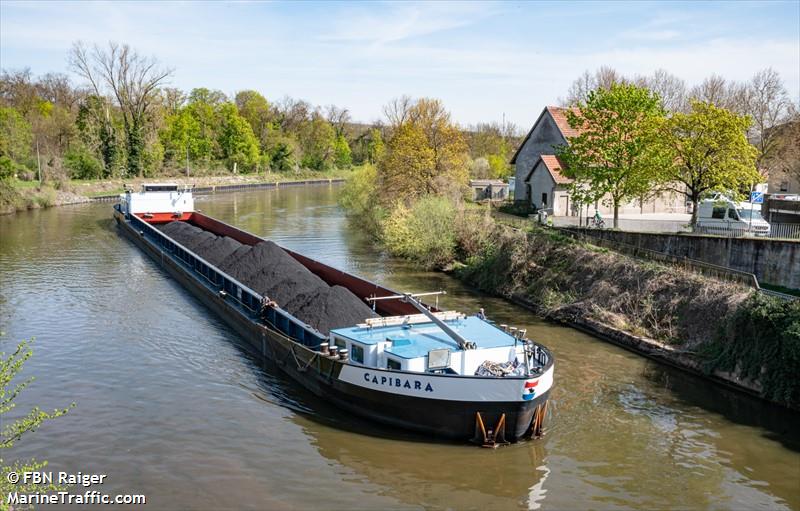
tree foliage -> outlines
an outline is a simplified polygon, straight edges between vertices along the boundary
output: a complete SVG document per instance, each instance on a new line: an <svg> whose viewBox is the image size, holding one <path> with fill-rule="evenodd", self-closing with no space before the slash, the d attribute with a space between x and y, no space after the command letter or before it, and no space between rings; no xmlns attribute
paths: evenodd
<svg viewBox="0 0 800 511"><path fill-rule="evenodd" d="M614 210L614 227L618 226L618 212L620 205L633 199L640 199L651 191L664 162L659 153L651 150L652 135L657 122L663 115L659 98L648 89L630 84L612 84L608 89L602 88L589 92L587 101L579 105L578 109L568 111L567 115L570 125L581 130L579 135L570 138L568 145L559 149L559 155L565 164L564 174L574 179L572 194L577 202L586 204L605 199Z"/></svg>
<svg viewBox="0 0 800 511"><path fill-rule="evenodd" d="M659 123L654 143L661 152L667 164L662 178L673 190L684 194L694 204L692 226L697 222L698 201L709 191L731 192L735 194L739 189L746 189L760 180L755 164L757 150L747 140L746 133L750 125L750 119L709 103L692 101L690 113L675 113ZM675 184L683 185L676 188Z"/></svg>
<svg viewBox="0 0 800 511"><path fill-rule="evenodd" d="M424 98L409 105L407 112L399 113L394 110L397 100L387 107L393 119L404 119L401 123L393 128L391 137L386 146L386 151L378 166L379 198L385 205L400 201L411 201L426 194L457 194L468 182L468 149L461 131L452 123L450 115L439 100Z"/></svg>
<svg viewBox="0 0 800 511"><path fill-rule="evenodd" d="M10 354L0 353L0 451L11 448L26 435L35 431L45 422L64 415L75 405L74 403L68 407L47 412L37 407L32 408L28 413L14 420L9 419L7 414L15 409L17 399L24 390L33 380L32 377L19 382L19 376L24 364L31 357L32 352L27 341L18 343L15 351ZM18 474L41 470L47 465L46 461L29 460L9 463L0 456L0 493L4 497L0 504L0 509L9 509L5 496L12 492L27 493L45 492L62 489L58 486L28 482L21 480L14 485L9 482L8 474L14 471Z"/></svg>
<svg viewBox="0 0 800 511"><path fill-rule="evenodd" d="M456 231L455 227L456 209L454 203L445 197L429 195L415 202L409 207L402 203L398 203L384 222L383 239L386 247L394 254L411 259L424 267L433 268L442 267L452 262L456 248Z"/></svg>

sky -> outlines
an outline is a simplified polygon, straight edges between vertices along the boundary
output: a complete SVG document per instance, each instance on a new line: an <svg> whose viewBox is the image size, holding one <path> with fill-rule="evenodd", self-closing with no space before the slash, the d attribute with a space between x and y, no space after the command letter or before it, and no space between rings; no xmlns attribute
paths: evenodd
<svg viewBox="0 0 800 511"><path fill-rule="evenodd" d="M187 90L197 87L215 88L231 95L242 89L256 89L273 102L287 95L319 105L335 104L349 109L355 121L372 122L381 118L382 106L399 95L439 97L461 125L507 120L526 130L546 105L556 104L577 76L606 64L627 75L649 74L661 67L692 85L714 73L732 80L746 80L760 69L771 67L780 73L794 101L800 100L800 0L767 2L493 2L235 2L19 2L0 0L0 67L6 70L30 68L33 73L68 72L67 54L74 41L105 45L112 40L126 44L174 69L169 85Z"/></svg>

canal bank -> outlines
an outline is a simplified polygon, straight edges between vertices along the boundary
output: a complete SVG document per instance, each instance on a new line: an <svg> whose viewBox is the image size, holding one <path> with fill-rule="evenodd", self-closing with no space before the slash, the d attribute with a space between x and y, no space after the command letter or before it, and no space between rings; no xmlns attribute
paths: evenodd
<svg viewBox="0 0 800 511"><path fill-rule="evenodd" d="M265 179L256 175L233 175L189 177L183 176L158 176L150 178L134 178L126 180L113 179L105 180L37 184L33 182L0 182L0 215L6 215L29 210L94 202L115 202L126 187L138 190L144 182L173 182L185 186L193 187L195 194L210 194L305 185L340 183L344 181L343 172L338 170L333 172L305 172L291 179L282 179L283 176L276 174L271 178Z"/></svg>
<svg viewBox="0 0 800 511"><path fill-rule="evenodd" d="M488 246L468 259L465 265L455 265L455 274L468 284L510 300L551 320L574 327L637 353L684 370L715 383L722 384L796 410L800 409L800 384L795 375L800 373L797 332L800 327L800 304L763 296L742 284L722 281L679 268L640 260L564 236L556 232L540 228L524 231L496 224Z"/></svg>
<svg viewBox="0 0 800 511"><path fill-rule="evenodd" d="M243 508L326 508L336 509L688 509L800 509L795 476L800 468L800 425L797 414L656 363L571 328L549 322L505 300L483 294L442 273L423 271L376 249L369 238L349 224L336 203L337 186L324 185L199 196L198 205L205 213L328 263L393 288L409 290L447 289L442 306L472 312L483 306L493 320L527 329L529 336L551 346L558 360L549 433L542 440L491 451L428 441L392 429L376 427L322 402L246 354L239 337L118 233L105 203L40 210L0 219L0 232L7 243L0 244L0 331L0 351L8 351L16 339L35 336L34 355L25 367L36 379L21 396L20 411L36 404L47 410L76 400L77 408L16 445L7 458L48 458L51 471L107 473L106 493L147 493L149 504L159 509L206 509L231 507L231 495L248 495Z"/></svg>

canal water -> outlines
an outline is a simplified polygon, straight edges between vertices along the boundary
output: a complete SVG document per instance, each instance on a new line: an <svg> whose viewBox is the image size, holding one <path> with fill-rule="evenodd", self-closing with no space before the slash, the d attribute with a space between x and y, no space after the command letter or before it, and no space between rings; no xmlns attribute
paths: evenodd
<svg viewBox="0 0 800 511"><path fill-rule="evenodd" d="M152 509L800 509L800 422L797 415L668 369L579 332L543 321L515 305L482 295L441 274L423 272L379 252L358 228L351 227L336 203L336 186L315 186L199 197L196 205L202 211L315 258L404 291L448 290L442 305L472 313L482 306L495 321L526 328L530 336L550 346L556 357L556 380L546 438L494 450L441 442L377 426L349 416L305 392L247 354L236 334L116 231L109 204L81 205L0 217L0 351L10 352L19 339L35 337L33 355L24 370L37 378L19 398L18 414L36 404L47 410L76 402L68 415L46 424L3 455L4 460L33 457L49 460L51 470L109 475L100 490L108 494L145 494Z"/></svg>

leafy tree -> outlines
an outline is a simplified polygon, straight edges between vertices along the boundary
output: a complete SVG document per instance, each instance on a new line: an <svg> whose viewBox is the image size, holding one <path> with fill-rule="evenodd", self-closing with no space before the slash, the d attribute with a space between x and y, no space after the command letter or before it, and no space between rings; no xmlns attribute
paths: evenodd
<svg viewBox="0 0 800 511"><path fill-rule="evenodd" d="M508 163L509 159L506 154L490 154L487 158L490 169L490 177L496 179L507 179L512 173L512 166Z"/></svg>
<svg viewBox="0 0 800 511"><path fill-rule="evenodd" d="M660 122L655 144L665 157L667 173L663 176L667 183L681 183L682 187L672 189L685 195L694 205L691 223L696 225L699 199L708 191L735 191L758 182L760 178L755 166L757 151L747 140L746 133L751 123L750 119L710 103L692 100L690 113L676 113Z"/></svg>
<svg viewBox="0 0 800 511"><path fill-rule="evenodd" d="M434 182L435 172L435 154L433 149L428 146L425 134L419 126L409 123L398 126L387 146L386 154L380 161L378 168L379 198L384 204L389 204L399 201L411 200L429 193L435 193L436 189Z"/></svg>
<svg viewBox="0 0 800 511"><path fill-rule="evenodd" d="M165 120L165 126L160 134L165 153L165 158L176 163L181 162L187 158L194 161L204 159L209 159L211 155L211 143L202 136L200 121L193 114L193 110L188 107L183 107L174 114L169 116Z"/></svg>
<svg viewBox="0 0 800 511"><path fill-rule="evenodd" d="M658 96L645 88L629 84L613 84L608 88L601 88L589 92L587 101L579 105L579 109L568 111L567 115L570 125L580 129L580 134L569 139L569 144L558 149L558 153L565 165L564 174L575 180L572 193L577 202L585 204L604 199L613 209L614 227L618 227L619 206L630 200L644 197L653 190L659 171L664 165L660 152L651 150L652 135L656 122L664 116Z"/></svg>
<svg viewBox="0 0 800 511"><path fill-rule="evenodd" d="M267 147L265 148L264 155L266 157L269 169L280 172L287 172L295 169L298 163L297 158L299 151L296 141L292 138L284 135L276 131L275 135L269 137Z"/></svg>
<svg viewBox="0 0 800 511"><path fill-rule="evenodd" d="M339 168L348 168L352 163L352 156L350 147L344 135L340 134L335 139L333 148L334 156L334 164Z"/></svg>
<svg viewBox="0 0 800 511"><path fill-rule="evenodd" d="M262 151L266 148L269 136L273 133L273 125L272 114L269 103L263 95L253 90L245 90L236 94L235 103L241 116L247 120L258 140Z"/></svg>
<svg viewBox="0 0 800 511"><path fill-rule="evenodd" d="M371 163L377 163L383 156L386 149L380 129L374 128L369 131L369 140L367 146L367 160Z"/></svg>
<svg viewBox="0 0 800 511"><path fill-rule="evenodd" d="M2 427L0 431L0 450L10 448L25 435L36 430L45 422L66 414L75 404L67 408L46 412L36 406L24 416L16 420L4 419L7 413L13 410L16 405L15 401L19 394L33 381L33 377L14 384L24 364L30 357L32 353L27 341L19 343L14 353L7 355L0 352L0 423ZM63 489L51 484L40 484L22 481L12 485L8 480L8 475L12 472L19 474L26 472L40 471L47 465L47 461L17 461L6 466L7 461L0 458L0 492L3 496L0 506L2 510L10 509L6 499L9 493L41 493Z"/></svg>
<svg viewBox="0 0 800 511"><path fill-rule="evenodd" d="M460 194L468 179L468 149L461 131L452 122L449 114L439 100L423 98L408 106L405 101L391 103L385 110L392 120L402 119L402 123L394 127L383 158L379 161L378 172L380 200L387 205L399 200L409 202L426 194Z"/></svg>
<svg viewBox="0 0 800 511"><path fill-rule="evenodd" d="M102 178L104 173L103 164L97 159L84 146L72 147L65 155L64 160L65 165L70 172L71 179L98 179Z"/></svg>
<svg viewBox="0 0 800 511"><path fill-rule="evenodd" d="M209 90L211 89L201 87L192 89L187 100L189 104L197 104L195 103L206 104L215 107L219 106L223 103L227 102L227 96L222 91L216 90Z"/></svg>
<svg viewBox="0 0 800 511"><path fill-rule="evenodd" d="M83 145L92 152L103 162L103 177L124 175L125 153L121 140L121 128L115 112L105 99L91 94L79 105L76 121L78 136Z"/></svg>
<svg viewBox="0 0 800 511"><path fill-rule="evenodd" d="M219 138L219 145L222 151L222 156L230 166L241 166L247 169L254 169L259 162L259 149L258 142L249 123L239 115L236 106L231 103L225 103L220 108L220 114L221 122Z"/></svg>
<svg viewBox="0 0 800 511"><path fill-rule="evenodd" d="M334 127L320 115L315 114L311 122L306 124L302 130L300 138L300 143L303 153L301 163L304 167L316 170L326 170L330 168L334 161L334 145L336 140Z"/></svg>
<svg viewBox="0 0 800 511"><path fill-rule="evenodd" d="M32 139L31 126L25 119L15 108L5 107L0 107L0 156L4 156L17 163L25 162L30 156Z"/></svg>

